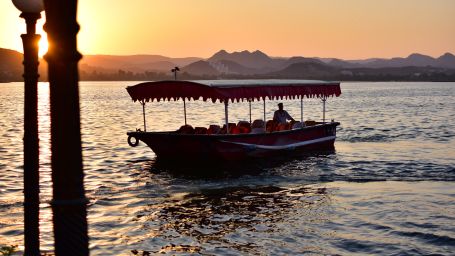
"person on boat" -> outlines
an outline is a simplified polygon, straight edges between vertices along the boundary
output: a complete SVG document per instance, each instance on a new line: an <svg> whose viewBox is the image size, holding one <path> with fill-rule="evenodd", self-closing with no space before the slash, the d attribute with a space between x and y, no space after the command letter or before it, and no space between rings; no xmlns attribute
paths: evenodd
<svg viewBox="0 0 455 256"><path fill-rule="evenodd" d="M288 112L283 109L283 103L279 103L278 106L279 109L274 112L273 120L278 124L286 124L287 122L287 120L295 121L289 114Z"/></svg>

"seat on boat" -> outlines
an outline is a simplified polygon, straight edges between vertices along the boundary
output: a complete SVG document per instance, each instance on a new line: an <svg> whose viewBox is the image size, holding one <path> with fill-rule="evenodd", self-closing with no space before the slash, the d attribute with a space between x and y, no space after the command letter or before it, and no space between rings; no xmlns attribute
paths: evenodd
<svg viewBox="0 0 455 256"><path fill-rule="evenodd" d="M273 120L268 120L266 123L266 131L268 132L272 132L276 130L277 123Z"/></svg>
<svg viewBox="0 0 455 256"><path fill-rule="evenodd" d="M241 126L243 127L238 127L238 128L240 132L240 134L250 133L251 132L251 128L249 127L245 127Z"/></svg>
<svg viewBox="0 0 455 256"><path fill-rule="evenodd" d="M252 126L251 133L264 133L265 131L265 126L264 128L265 124L264 121L261 119L256 119L255 121L254 119Z"/></svg>
<svg viewBox="0 0 455 256"><path fill-rule="evenodd" d="M236 125L238 124L233 123L229 123L229 132L232 134L240 134L240 130L238 126Z"/></svg>
<svg viewBox="0 0 455 256"><path fill-rule="evenodd" d="M250 133L251 131L251 124L249 122L245 121L239 121L237 125L238 129L239 129L240 133Z"/></svg>
<svg viewBox="0 0 455 256"><path fill-rule="evenodd" d="M207 134L218 134L220 131L220 126L218 125L210 125L207 131Z"/></svg>
<svg viewBox="0 0 455 256"><path fill-rule="evenodd" d="M235 123L229 123L229 133L232 134L239 134L240 132ZM223 125L222 130L221 128L220 134L226 134L226 125Z"/></svg>
<svg viewBox="0 0 455 256"><path fill-rule="evenodd" d="M197 134L207 134L208 129L204 127L195 127L194 129L194 133Z"/></svg>
<svg viewBox="0 0 455 256"><path fill-rule="evenodd" d="M229 133L232 134L240 134L241 133L239 128L236 126L231 128L230 127Z"/></svg>
<svg viewBox="0 0 455 256"><path fill-rule="evenodd" d="M261 119L257 119L255 120L254 120L251 127L254 128L264 128L264 121Z"/></svg>
<svg viewBox="0 0 455 256"><path fill-rule="evenodd" d="M194 128L190 125L184 125L182 126L181 126L177 132L181 134L194 134Z"/></svg>

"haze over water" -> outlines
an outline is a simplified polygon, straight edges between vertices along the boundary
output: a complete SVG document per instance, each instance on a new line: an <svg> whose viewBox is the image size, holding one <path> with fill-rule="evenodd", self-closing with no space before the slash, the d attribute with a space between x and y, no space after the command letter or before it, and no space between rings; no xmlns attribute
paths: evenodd
<svg viewBox="0 0 455 256"><path fill-rule="evenodd" d="M385 255L453 254L455 246L455 130L452 122L455 115L455 83L341 83L342 96L328 100L326 117L340 122L334 152L320 152L293 158L260 160L252 164L240 166L212 166L203 168L214 173L211 177L177 174L181 167L166 167L157 162L152 151L142 143L136 148L128 147L126 131L142 127L142 106L131 101L125 88L135 82L80 82L82 131L86 194L90 201L88 212L91 255L131 255L132 250L171 254L294 255L306 253L352 255L378 254ZM22 190L23 83L0 84L0 245L23 245ZM50 202L51 198L48 83L40 83L39 88L40 157L41 185L41 243L43 251L51 251L53 246ZM183 123L183 102L157 102L146 104L148 130L174 130ZM198 127L224 123L224 105L198 101L187 103L188 123ZM322 119L322 105L319 99L306 99L303 118L317 120ZM248 103L230 104L230 121L248 120ZM287 110L296 119L300 119L300 101L283 101ZM262 118L262 101L253 104L253 119ZM277 103L268 101L267 114L270 119ZM183 168L188 172L198 170Z"/></svg>

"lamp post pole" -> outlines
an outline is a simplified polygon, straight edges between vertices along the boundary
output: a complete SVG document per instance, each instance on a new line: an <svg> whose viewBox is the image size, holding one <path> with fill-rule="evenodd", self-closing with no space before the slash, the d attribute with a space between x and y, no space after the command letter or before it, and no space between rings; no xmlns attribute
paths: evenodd
<svg viewBox="0 0 455 256"><path fill-rule="evenodd" d="M24 146L24 239L25 255L40 255L39 242L39 150L38 127L38 116L37 109L38 105L37 86L39 76L38 71L38 43L41 35L37 35L35 29L37 20L41 17L40 13L29 13L23 12L20 17L24 18L26 22L27 33L21 35L23 43L24 53L24 59L23 63L24 67L24 136L23 140Z"/></svg>
<svg viewBox="0 0 455 256"><path fill-rule="evenodd" d="M80 125L79 91L78 86L78 63L82 56L77 50L77 35L79 28L77 21L77 0L44 0L45 5L46 19L45 29L48 34L49 50L45 57L48 64L48 74L50 86L51 136L53 197L51 204L53 213L55 255L89 255L88 245L87 206L88 201L85 196L85 192L83 180L83 170Z"/></svg>
<svg viewBox="0 0 455 256"><path fill-rule="evenodd" d="M24 135L23 139L24 153L24 245L24 255L40 255L39 240L39 148L38 125L38 100L37 89L39 76L38 71L38 43L41 37L36 34L36 21L41 18L41 11L43 11L43 4L42 0L12 0L12 3L22 12L20 16L26 21L26 34L21 35L24 53L23 58L24 72L23 76L24 80Z"/></svg>

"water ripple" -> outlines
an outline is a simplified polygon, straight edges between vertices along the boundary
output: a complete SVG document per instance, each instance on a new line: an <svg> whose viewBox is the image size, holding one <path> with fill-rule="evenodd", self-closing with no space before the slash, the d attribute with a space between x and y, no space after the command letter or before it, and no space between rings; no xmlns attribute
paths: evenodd
<svg viewBox="0 0 455 256"><path fill-rule="evenodd" d="M342 83L343 96L327 101L327 117L342 122L338 129L335 150L249 162L194 166L162 163L146 145L130 149L126 142L126 131L142 127L141 105L132 103L125 90L130 82L83 82L80 87L81 117L86 193L89 200L88 215L91 255L144 255L148 254L183 255L312 255L452 255L454 250L455 223L455 130L450 122L455 114L455 83ZM23 251L23 224L22 214L23 189L22 136L23 87L21 83L0 84L0 173L0 245L17 245ZM51 200L49 91L47 82L39 85L41 211L40 222L42 252L52 253L53 246ZM153 131L178 129L183 121L182 102L161 102L146 106L148 128ZM223 121L224 105L192 101L187 103L188 122L194 126L206 126ZM309 99L305 103L304 119L321 120L321 102ZM248 102L230 105L231 120L248 120ZM283 101L290 115L300 117L300 102ZM263 118L262 103L252 103L252 118ZM266 116L272 116L276 102L267 102Z"/></svg>

